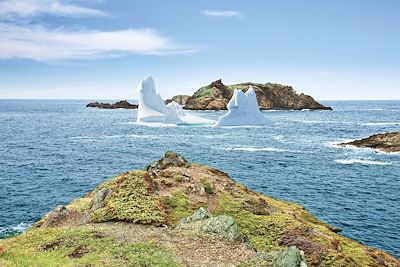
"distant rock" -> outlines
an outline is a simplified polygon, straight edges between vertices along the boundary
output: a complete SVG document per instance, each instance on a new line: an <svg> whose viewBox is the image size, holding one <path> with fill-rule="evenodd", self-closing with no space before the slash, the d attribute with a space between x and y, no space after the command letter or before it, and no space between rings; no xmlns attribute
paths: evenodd
<svg viewBox="0 0 400 267"><path fill-rule="evenodd" d="M165 100L165 104L168 104L172 102L173 101L179 104L184 106L185 105L187 101L191 96L187 95L177 95L175 96L171 99L169 99Z"/></svg>
<svg viewBox="0 0 400 267"><path fill-rule="evenodd" d="M107 103L93 102L86 105L86 107L90 107L104 109L137 109L138 107L138 105L134 104L130 104L128 101L124 100L120 101L119 101L113 104Z"/></svg>
<svg viewBox="0 0 400 267"><path fill-rule="evenodd" d="M362 148L372 148L377 150L383 152L389 153L400 152L400 132L388 132L390 133L377 134L370 136L370 137L345 143L338 144L341 146L345 146L350 145Z"/></svg>
<svg viewBox="0 0 400 267"><path fill-rule="evenodd" d="M186 101L184 109L195 110L227 110L227 105L232 96L235 89L241 90L245 93L251 85L253 87L257 96L258 104L261 110L267 110L271 109L280 110L289 110L287 109L298 110L306 109L315 110L331 110L331 108L324 106L317 102L310 96L303 94L297 94L291 86L270 83L262 84L249 82L225 86L220 79L199 89L190 97Z"/></svg>

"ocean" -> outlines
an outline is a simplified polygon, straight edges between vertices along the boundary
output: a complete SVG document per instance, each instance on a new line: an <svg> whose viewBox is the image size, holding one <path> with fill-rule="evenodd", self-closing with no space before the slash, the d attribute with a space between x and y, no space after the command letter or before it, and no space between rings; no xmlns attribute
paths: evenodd
<svg viewBox="0 0 400 267"><path fill-rule="evenodd" d="M400 101L320 101L325 105L331 106L334 111L267 111L263 112L268 121L268 125L261 127L148 127L135 125L137 110L106 110L86 108L87 100L0 100L0 238L14 235L23 231L57 205L64 204L84 194L106 179L129 170L144 168L148 163L161 157L166 150L175 150L190 161L206 164L228 173L235 180L257 191L279 198L299 203L320 219L343 229L342 234L365 244L385 250L400 258L400 155L377 153L369 149L362 149L338 147L336 143L368 136L375 133L400 130ZM191 111L196 115L215 120L225 112L205 111Z"/></svg>

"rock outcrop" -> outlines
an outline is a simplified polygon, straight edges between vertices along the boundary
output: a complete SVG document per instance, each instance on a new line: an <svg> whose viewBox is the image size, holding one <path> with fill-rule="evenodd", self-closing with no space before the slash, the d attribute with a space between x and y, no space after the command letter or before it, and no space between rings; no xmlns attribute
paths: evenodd
<svg viewBox="0 0 400 267"><path fill-rule="evenodd" d="M256 93L259 107L263 110L267 110L271 109L278 110L300 110L304 109L317 110L331 110L331 108L322 105L317 102L310 96L303 94L297 94L291 86L270 83L262 84L249 82L225 86L220 79L197 90L191 97L186 100L184 109L197 110L226 110L227 103L231 98L235 89L241 90L245 93L251 85Z"/></svg>
<svg viewBox="0 0 400 267"><path fill-rule="evenodd" d="M395 153L400 152L400 132L388 132L390 133L376 134L371 136L367 138L357 140L350 142L338 144L341 146L347 146L349 145L357 147L366 148L370 148L375 149L382 152L391 153Z"/></svg>
<svg viewBox="0 0 400 267"><path fill-rule="evenodd" d="M187 95L177 95L175 96L171 99L169 99L165 100L165 104L168 104L172 102L173 101L179 104L184 106L185 105L187 101L191 96Z"/></svg>
<svg viewBox="0 0 400 267"><path fill-rule="evenodd" d="M86 107L98 108L103 109L137 109L138 107L138 105L132 104L125 100L121 100L123 101L119 101L113 104L107 103L93 102L86 105Z"/></svg>
<svg viewBox="0 0 400 267"><path fill-rule="evenodd" d="M243 185L235 183L227 174L211 167L189 162L177 153L169 151L159 160L151 164L144 170L130 171L103 182L92 191L64 206L59 206L24 234L0 241L0 266L14 266L19 263L23 266L266 266L274 267L337 266L384 266L395 267L400 266L400 261L383 251L368 247L355 241L335 233L329 225L317 219L298 204L282 201L253 191Z"/></svg>

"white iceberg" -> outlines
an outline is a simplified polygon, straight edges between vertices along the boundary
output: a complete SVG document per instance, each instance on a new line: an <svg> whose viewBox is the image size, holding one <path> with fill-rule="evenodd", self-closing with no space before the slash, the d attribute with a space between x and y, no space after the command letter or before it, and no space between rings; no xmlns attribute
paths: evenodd
<svg viewBox="0 0 400 267"><path fill-rule="evenodd" d="M169 125L192 124L212 124L214 121L187 114L186 115L181 106L177 102L172 102L166 105L159 94L156 91L154 80L151 76L149 76L139 82L137 89L139 96L139 103L137 119L137 124L158 126L161 125Z"/></svg>
<svg viewBox="0 0 400 267"><path fill-rule="evenodd" d="M257 100L256 94L253 88L250 86L246 93L244 93L240 90L235 90L232 97L227 105L228 111L225 115L221 116L215 126L234 126L257 125L264 125L268 122L261 112L258 105Z"/></svg>

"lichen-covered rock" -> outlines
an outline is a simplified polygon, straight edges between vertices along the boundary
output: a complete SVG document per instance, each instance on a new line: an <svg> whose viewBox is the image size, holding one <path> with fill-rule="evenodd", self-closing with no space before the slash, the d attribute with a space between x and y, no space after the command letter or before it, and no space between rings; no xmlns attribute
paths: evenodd
<svg viewBox="0 0 400 267"><path fill-rule="evenodd" d="M196 232L216 235L220 237L241 242L250 244L247 236L243 234L239 226L231 216L221 215L212 217L204 208L200 208L190 216L181 220L176 229L183 230L191 230Z"/></svg>
<svg viewBox="0 0 400 267"><path fill-rule="evenodd" d="M276 261L276 267L307 267L304 257L304 253L302 253L299 249L294 246L291 246L285 250L279 253L279 254Z"/></svg>
<svg viewBox="0 0 400 267"><path fill-rule="evenodd" d="M240 227L236 223L232 217L225 215L222 215L214 217L204 220L204 221L199 230L201 232L213 234L233 240L242 241L246 241L247 239L241 232Z"/></svg>
<svg viewBox="0 0 400 267"><path fill-rule="evenodd" d="M211 216L208 212L207 210L202 207L200 207L197 211L190 216L181 220L180 225L187 224L191 222L199 221L204 220L210 218L211 218Z"/></svg>
<svg viewBox="0 0 400 267"><path fill-rule="evenodd" d="M82 219L81 222L83 225L91 220L91 215L97 210L105 207L105 200L112 195L112 190L108 188L102 188L96 193L91 202L90 208L89 210Z"/></svg>

